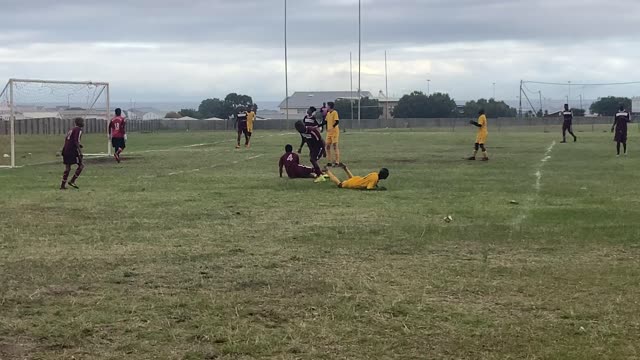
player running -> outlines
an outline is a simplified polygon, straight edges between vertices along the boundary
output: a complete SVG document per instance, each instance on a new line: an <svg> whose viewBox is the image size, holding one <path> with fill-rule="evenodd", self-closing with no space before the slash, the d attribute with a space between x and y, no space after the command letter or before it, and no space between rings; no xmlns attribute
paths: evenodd
<svg viewBox="0 0 640 360"><path fill-rule="evenodd" d="M624 156L627 156L627 124L631 122L631 117L629 113L625 109L624 105L621 104L618 111L615 116L611 131L613 133L615 129L615 135L614 140L617 144L617 157L621 156L620 155L620 145L622 144L624 148Z"/></svg>
<svg viewBox="0 0 640 360"><path fill-rule="evenodd" d="M126 146L126 119L122 115L122 110L119 108L115 108L115 117L110 121L109 128L109 137L111 141L112 146L114 149L114 158L119 164L121 160L120 156L122 152Z"/></svg>
<svg viewBox="0 0 640 360"><path fill-rule="evenodd" d="M332 173L330 169L327 170L327 174L332 182L340 188L346 189L363 190L386 190L386 188L378 185L380 180L388 179L389 175L389 169L383 168L378 172L373 172L364 177L354 176L344 163L341 167L342 167L348 176L348 180L341 181Z"/></svg>
<svg viewBox="0 0 640 360"><path fill-rule="evenodd" d="M467 159L470 160L476 160L476 156L479 149L482 149L483 156L482 161L487 161L489 160L487 152L485 147L485 143L488 135L487 120L484 109L481 109L478 114L479 116L478 120L476 121L471 120L470 123L478 128L474 147L474 151L472 156Z"/></svg>
<svg viewBox="0 0 640 360"><path fill-rule="evenodd" d="M71 170L71 165L78 165L74 175L68 185L74 188L78 189L76 182L78 178L84 169L82 149L83 147L80 142L82 134L82 129L84 126L84 119L79 117L74 119L75 126L73 129L69 130L65 138L65 142L61 153L65 167L61 184L60 190L66 190L67 180Z"/></svg>
<svg viewBox="0 0 640 360"><path fill-rule="evenodd" d="M563 137L563 141L560 143L566 143L566 133L569 132L569 134L573 136L574 140L574 142L577 142L577 138L572 131L572 126L573 114L571 110L570 111L569 106L568 104L564 104L564 111L562 112L563 120L564 118L562 132Z"/></svg>
<svg viewBox="0 0 640 360"><path fill-rule="evenodd" d="M327 113L325 122L327 127L327 131L326 142L327 146L326 149L328 161L327 167L334 166L341 166L340 157L339 142L340 132L339 125L340 121L338 112L335 109L335 105L333 102L329 102L328 105L329 109ZM332 164L332 155L331 150L332 146L335 161Z"/></svg>
<svg viewBox="0 0 640 360"><path fill-rule="evenodd" d="M279 173L281 178L283 175L283 167L284 167L289 178L316 178L317 176L313 168L307 166L301 165L298 154L293 152L293 146L288 143L285 147L285 154L280 158L279 163Z"/></svg>
<svg viewBox="0 0 640 360"><path fill-rule="evenodd" d="M252 106L247 113L247 134L248 138L247 140L246 147L249 148L253 131L256 115L255 108L256 107Z"/></svg>
<svg viewBox="0 0 640 360"><path fill-rule="evenodd" d="M302 121L296 121L295 126L296 130L305 138L305 142L310 150L310 161L313 167L315 173L319 178L322 174L322 172L318 162L322 157L326 157L326 152L325 143L317 127L306 127Z"/></svg>
<svg viewBox="0 0 640 360"><path fill-rule="evenodd" d="M240 107L236 116L237 138L237 142L236 149L239 149L241 147L240 143L243 133L245 137L245 147L249 148L249 142L248 123L247 118L248 120L248 113L243 109L245 108Z"/></svg>

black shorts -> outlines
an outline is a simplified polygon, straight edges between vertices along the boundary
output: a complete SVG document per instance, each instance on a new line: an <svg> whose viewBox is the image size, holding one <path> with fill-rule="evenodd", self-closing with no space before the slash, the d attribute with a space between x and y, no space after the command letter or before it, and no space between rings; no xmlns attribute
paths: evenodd
<svg viewBox="0 0 640 360"><path fill-rule="evenodd" d="M564 122L563 125L563 131L571 131L572 129L572 122Z"/></svg>
<svg viewBox="0 0 640 360"><path fill-rule="evenodd" d="M126 143L124 138L112 138L111 143L112 143L112 147L117 150L118 149L123 149L126 147Z"/></svg>
<svg viewBox="0 0 640 360"><path fill-rule="evenodd" d="M614 139L614 141L619 142L626 143L627 141L627 131L616 131Z"/></svg>
<svg viewBox="0 0 640 360"><path fill-rule="evenodd" d="M325 149L324 147L318 147L316 148L310 148L310 160L313 161L317 161L319 160L326 154Z"/></svg>
<svg viewBox="0 0 640 360"><path fill-rule="evenodd" d="M80 155L76 153L77 154L63 154L63 163L66 165L81 165L82 163L82 155Z"/></svg>

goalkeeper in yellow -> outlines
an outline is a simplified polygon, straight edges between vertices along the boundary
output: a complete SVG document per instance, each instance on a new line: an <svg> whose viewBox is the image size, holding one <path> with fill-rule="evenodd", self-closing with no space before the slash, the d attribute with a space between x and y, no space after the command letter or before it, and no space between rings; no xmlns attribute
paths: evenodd
<svg viewBox="0 0 640 360"><path fill-rule="evenodd" d="M379 181L382 180L387 179L389 175L389 169L383 168L378 172L373 172L364 177L354 176L349 169L345 165L341 165L348 177L348 179L344 181L340 181L329 169L325 170L330 180L340 188L358 190L386 190L386 188L378 186Z"/></svg>
<svg viewBox="0 0 640 360"><path fill-rule="evenodd" d="M470 160L476 160L476 155L479 149L481 149L483 156L482 161L487 161L489 160L485 145L488 134L487 124L487 120L484 109L481 109L478 114L479 116L478 120L476 121L471 120L470 123L478 128L475 142L474 151L472 156L467 159Z"/></svg>

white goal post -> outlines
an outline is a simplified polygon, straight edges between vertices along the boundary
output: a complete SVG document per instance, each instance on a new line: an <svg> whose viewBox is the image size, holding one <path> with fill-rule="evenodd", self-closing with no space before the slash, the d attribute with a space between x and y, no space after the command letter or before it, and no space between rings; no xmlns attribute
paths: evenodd
<svg viewBox="0 0 640 360"><path fill-rule="evenodd" d="M34 79L9 79L0 93L0 151L0 168L13 168L28 164L27 160L22 163L18 163L17 159L29 159L39 149L33 150L35 140L28 141L25 137L58 134L64 134L72 124L74 118L81 117L85 119L85 133L104 133L107 139L108 124L111 117L110 102L110 91L109 82L44 80ZM103 152L101 146L92 145L88 150L85 144L85 156L106 156L111 155L111 146L107 140L107 149ZM21 146L17 150L16 143L20 139L25 139ZM44 161L45 157L53 154L40 154L39 161ZM18 154L19 150L26 154ZM52 162L54 158L46 158Z"/></svg>

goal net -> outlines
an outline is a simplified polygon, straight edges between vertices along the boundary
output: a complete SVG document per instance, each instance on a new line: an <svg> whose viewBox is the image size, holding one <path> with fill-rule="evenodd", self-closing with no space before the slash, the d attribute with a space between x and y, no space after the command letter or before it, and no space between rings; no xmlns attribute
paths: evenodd
<svg viewBox="0 0 640 360"><path fill-rule="evenodd" d="M74 126L74 119L80 117L85 120L82 137L83 151L85 157L109 156L111 152L107 137L107 128L110 117L109 84L102 82L81 82L11 79L0 91L0 167L15 167L38 164L61 162L60 154L66 133Z"/></svg>

